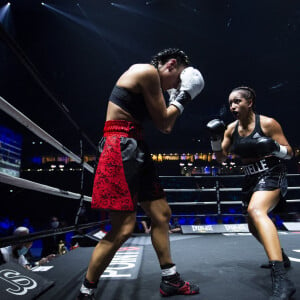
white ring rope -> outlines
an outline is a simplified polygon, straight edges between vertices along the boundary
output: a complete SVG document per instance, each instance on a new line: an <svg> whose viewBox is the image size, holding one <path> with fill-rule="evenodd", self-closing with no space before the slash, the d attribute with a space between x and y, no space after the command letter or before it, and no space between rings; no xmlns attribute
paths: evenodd
<svg viewBox="0 0 300 300"><path fill-rule="evenodd" d="M39 137L78 163L82 163L82 159L68 149L33 122L22 113L11 105L5 99L0 96L0 108L17 121ZM83 196L83 200L91 202L91 197L67 191L57 188L9 175L0 173L0 182L18 187L63 197L75 199L81 199ZM237 178L242 176L240 175L227 175L223 176L193 176L189 177L185 176L159 176L162 178L190 178L199 179L212 177L216 179L221 178ZM198 188L196 189L164 189L165 192L215 192L218 188ZM170 202L169 205L214 205L218 204L217 200L208 202ZM226 192L229 191L241 191L241 188L219 188L218 190ZM225 205L232 204L241 204L241 201L220 201L219 203ZM83 161L83 167L92 173L94 173L94 168ZM296 203L300 202L300 199L285 200L290 203ZM295 190L300 189L300 187L288 187L288 190ZM288 176L296 175L300 175L300 174L288 174Z"/></svg>
<svg viewBox="0 0 300 300"><path fill-rule="evenodd" d="M215 205L219 203L217 201L205 202L200 202L196 201L194 202L169 202L167 203L171 206L174 205L174 206L179 205L183 206L186 205ZM223 205L230 205L235 204L233 205L242 204L242 201L238 201L238 200L236 201L220 201L220 204ZM289 200L286 200L286 202L291 203L300 203L300 199L293 199Z"/></svg>
<svg viewBox="0 0 300 300"><path fill-rule="evenodd" d="M197 188L195 189L164 189L165 192L209 192L216 191L216 189L214 188Z"/></svg>
<svg viewBox="0 0 300 300"><path fill-rule="evenodd" d="M0 182L18 187L37 191L58 196L75 199L80 199L81 195L80 194L67 191L57 188L35 182L28 180L9 175L0 173ZM194 202L169 202L169 205L214 205L218 203L216 201L202 202L196 201ZM165 192L189 192L216 191L216 189L164 189ZM226 205L231 204L241 204L241 201L220 201L220 204ZM219 190L227 191L231 191L242 190L239 188L223 188ZM300 199L290 199L285 202L292 203L299 203ZM82 200L86 201L91 202L91 197L84 195ZM290 187L293 189L300 189L300 187Z"/></svg>
<svg viewBox="0 0 300 300"><path fill-rule="evenodd" d="M57 188L42 184L9 175L1 173L0 174L0 182L18 187L23 188L54 195L59 196L65 197L66 198L79 199L81 198L81 194L71 192L67 191ZM83 195L83 200L91 202L91 197Z"/></svg>
<svg viewBox="0 0 300 300"><path fill-rule="evenodd" d="M80 194L67 191L57 188L42 184L38 183L28 180L1 173L0 174L0 182L12 185L23 188L37 191L64 197L69 198L78 199L82 198ZM217 204L217 201L204 202L200 202L197 201L193 202L169 202L169 205L208 205ZM165 192L197 192L210 191L208 192L216 191L215 187L214 189L164 189ZM220 204L228 205L229 204L241 204L241 201L220 201ZM241 191L241 188L220 188L220 191ZM290 200L286 200L286 202L291 203L299 203L300 199L292 199ZM91 202L91 197L84 195L82 200ZM287 189L300 189L300 187L290 187Z"/></svg>
<svg viewBox="0 0 300 300"><path fill-rule="evenodd" d="M161 178L172 178L189 179L201 179L206 178L204 179L211 178L219 179L224 178L239 178L245 175L212 175L194 176L186 176L180 175L182 176L158 176ZM286 175L287 177L294 176L292 177L300 176L300 174L296 173L297 174L288 174Z"/></svg>
<svg viewBox="0 0 300 300"><path fill-rule="evenodd" d="M51 145L72 159L76 162L80 164L82 160L80 157L73 153L54 138L42 129L36 124L9 103L3 98L0 95L0 108L9 115L17 121L24 126L43 140ZM94 168L85 162L83 162L83 167L92 173L94 172Z"/></svg>
<svg viewBox="0 0 300 300"><path fill-rule="evenodd" d="M169 205L189 205L193 206L194 205L216 205L217 203L216 201L212 201L210 202L168 202Z"/></svg>

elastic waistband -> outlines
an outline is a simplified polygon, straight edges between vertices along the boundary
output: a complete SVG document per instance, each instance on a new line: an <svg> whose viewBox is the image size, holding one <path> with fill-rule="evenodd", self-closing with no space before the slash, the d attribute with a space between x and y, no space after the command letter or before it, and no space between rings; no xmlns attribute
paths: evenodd
<svg viewBox="0 0 300 300"><path fill-rule="evenodd" d="M104 131L103 129L104 134L103 135L104 137L113 136L126 137L133 138L137 140L143 140L143 131L142 127L138 124L136 123L123 120L110 120L105 122Z"/></svg>
<svg viewBox="0 0 300 300"><path fill-rule="evenodd" d="M276 157L269 157L265 158L256 162L246 165L242 166L245 175L254 175L259 173L264 172L268 170L276 165L280 164L282 162Z"/></svg>

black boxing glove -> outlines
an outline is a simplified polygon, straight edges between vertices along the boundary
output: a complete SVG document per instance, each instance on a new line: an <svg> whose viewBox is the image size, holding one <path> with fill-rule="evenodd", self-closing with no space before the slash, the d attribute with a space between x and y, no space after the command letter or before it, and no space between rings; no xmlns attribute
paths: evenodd
<svg viewBox="0 0 300 300"><path fill-rule="evenodd" d="M270 137L261 137L257 139L251 139L243 141L243 140L238 144L236 146L233 150L234 153L238 155L242 158L248 158L261 157L271 155L277 156L277 157L285 159L289 159L290 157L287 152L287 148L286 147L281 145Z"/></svg>
<svg viewBox="0 0 300 300"><path fill-rule="evenodd" d="M231 149L233 153L234 153L242 158L255 158L258 156L262 156L257 153L257 149L256 144L257 146L257 140L255 139L249 139L243 140L243 139Z"/></svg>
<svg viewBox="0 0 300 300"><path fill-rule="evenodd" d="M289 159L290 157L288 154L287 147L281 145L276 141L271 138L267 137L261 137L257 139L256 146L256 150L257 154L263 156L270 155L274 155L280 158L285 159Z"/></svg>
<svg viewBox="0 0 300 300"><path fill-rule="evenodd" d="M214 119L209 122L208 122L206 126L210 133L211 137L211 146L213 151L221 151L222 149L221 145L226 127L225 123L220 119Z"/></svg>

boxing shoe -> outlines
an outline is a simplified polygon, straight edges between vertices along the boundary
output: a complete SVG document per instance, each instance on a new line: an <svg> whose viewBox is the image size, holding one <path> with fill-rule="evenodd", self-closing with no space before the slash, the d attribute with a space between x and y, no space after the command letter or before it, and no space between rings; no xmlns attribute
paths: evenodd
<svg viewBox="0 0 300 300"><path fill-rule="evenodd" d="M96 289L98 284L98 280L95 282L90 282L85 277L82 285L80 289L79 295L77 296L77 300L95 300L95 298L94 293Z"/></svg>
<svg viewBox="0 0 300 300"><path fill-rule="evenodd" d="M175 295L189 295L198 294L199 292L199 286L186 281L182 280L179 273L176 273L176 274L168 276L163 276L162 279L160 286L160 294L165 297Z"/></svg>
<svg viewBox="0 0 300 300"><path fill-rule="evenodd" d="M284 267L285 268L287 269L291 267L291 263L288 256L285 253L283 249L281 249L282 251L282 255L283 259ZM263 264L259 267L267 269L271 269L271 266L270 261L269 263Z"/></svg>
<svg viewBox="0 0 300 300"><path fill-rule="evenodd" d="M77 295L77 300L94 300L96 299L94 295L95 294L88 294L80 292L78 296Z"/></svg>
<svg viewBox="0 0 300 300"><path fill-rule="evenodd" d="M296 291L296 289L292 281L289 280L286 274L286 270L285 270L283 262L277 261L270 261L271 267L272 289L272 296L268 299L271 300L289 300Z"/></svg>

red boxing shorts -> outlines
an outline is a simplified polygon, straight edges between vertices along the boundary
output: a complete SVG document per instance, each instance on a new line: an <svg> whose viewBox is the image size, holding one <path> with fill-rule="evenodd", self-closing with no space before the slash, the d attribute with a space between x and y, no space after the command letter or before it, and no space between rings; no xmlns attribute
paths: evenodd
<svg viewBox="0 0 300 300"><path fill-rule="evenodd" d="M99 147L100 154L97 168L94 180L92 199L92 208L120 211L135 211L138 202L147 201L151 201L165 197L165 194L160 184L159 178L156 172L154 164L147 146L142 137L143 134L141 126L135 123L122 120L115 120L111 121L106 121L104 129L104 135L100 142Z"/></svg>

